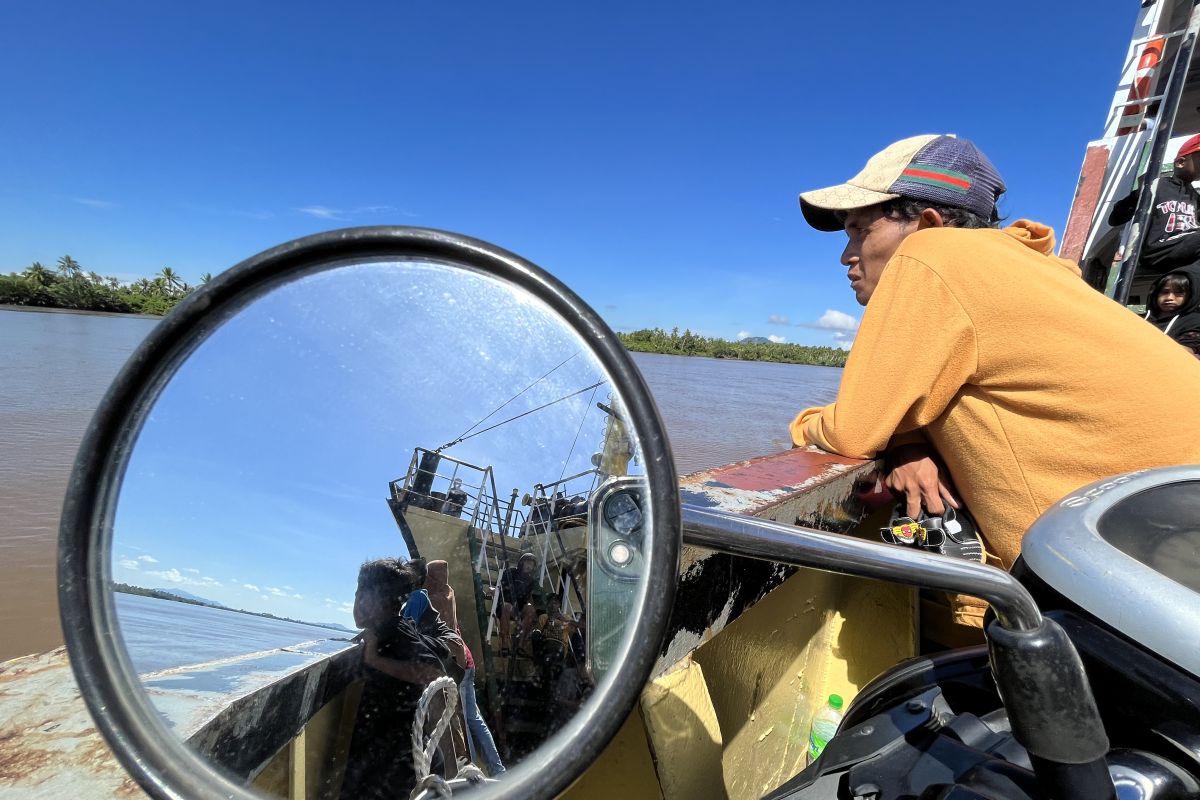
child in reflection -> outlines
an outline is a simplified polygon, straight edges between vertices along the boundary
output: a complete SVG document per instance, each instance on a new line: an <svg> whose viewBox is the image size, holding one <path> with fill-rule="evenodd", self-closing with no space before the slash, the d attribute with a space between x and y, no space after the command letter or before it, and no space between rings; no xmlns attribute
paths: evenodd
<svg viewBox="0 0 1200 800"><path fill-rule="evenodd" d="M340 795L343 799L407 797L415 783L411 735L414 714L424 686L444 673L441 659L448 655L448 651L436 652L437 642L421 635L413 621L401 616L402 605L413 588L413 576L400 559L387 558L366 562L361 566L353 609L355 624L361 628L364 684Z"/></svg>

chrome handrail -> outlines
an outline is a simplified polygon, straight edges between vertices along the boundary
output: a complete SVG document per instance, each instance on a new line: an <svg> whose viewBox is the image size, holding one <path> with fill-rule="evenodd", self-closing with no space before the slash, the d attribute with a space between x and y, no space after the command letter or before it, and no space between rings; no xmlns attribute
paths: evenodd
<svg viewBox="0 0 1200 800"><path fill-rule="evenodd" d="M971 561L782 523L684 504L682 508L683 543L730 554L809 567L826 571L970 595L988 601L1003 628L1021 631L1037 630L1043 617L1029 592L1004 570Z"/></svg>

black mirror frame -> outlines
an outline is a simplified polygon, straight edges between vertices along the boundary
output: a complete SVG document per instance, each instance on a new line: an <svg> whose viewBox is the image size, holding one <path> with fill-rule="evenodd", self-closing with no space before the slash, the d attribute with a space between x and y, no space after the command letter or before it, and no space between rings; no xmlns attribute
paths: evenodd
<svg viewBox="0 0 1200 800"><path fill-rule="evenodd" d="M680 510L678 484L663 424L647 387L627 351L600 317L566 286L530 262L484 242L445 231L396 225L336 230L294 240L247 259L193 292L159 323L129 359L99 405L85 435L71 475L61 517L58 558L60 616L72 670L96 725L123 765L145 791L155 798L253 798L259 796L222 776L175 736L161 736L164 728L142 690L114 628L116 617L109 589L112 516L125 466L141 424L161 389L184 357L220 324L269 289L329 265L355 260L424 259L461 265L529 292L562 318L584 340L615 383L641 446L652 503L653 539L641 611L635 617L625 659L582 710L554 738L559 746L533 753L500 781L472 794L485 797L551 798L565 790L599 755L631 712L657 657L673 603L680 546Z"/></svg>

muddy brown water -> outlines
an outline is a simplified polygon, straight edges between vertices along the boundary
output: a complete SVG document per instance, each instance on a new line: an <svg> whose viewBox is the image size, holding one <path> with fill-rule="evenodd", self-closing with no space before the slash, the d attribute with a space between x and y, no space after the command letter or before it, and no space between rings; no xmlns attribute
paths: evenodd
<svg viewBox="0 0 1200 800"><path fill-rule="evenodd" d="M62 643L56 596L55 562L59 517L73 459L92 413L125 360L156 324L156 319L126 316L0 309L0 631L0 661L49 650ZM786 424L801 407L832 401L842 371L830 368L646 354L633 354L657 402L669 434L678 471L683 474L788 448Z"/></svg>

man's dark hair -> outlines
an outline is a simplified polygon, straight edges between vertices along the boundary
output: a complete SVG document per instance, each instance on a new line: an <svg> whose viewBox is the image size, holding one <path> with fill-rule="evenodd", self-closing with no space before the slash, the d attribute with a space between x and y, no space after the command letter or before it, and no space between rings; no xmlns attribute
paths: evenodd
<svg viewBox="0 0 1200 800"><path fill-rule="evenodd" d="M414 588L423 588L426 582L428 573L427 568L427 563L425 558L417 558L409 560L407 567L414 578Z"/></svg>
<svg viewBox="0 0 1200 800"><path fill-rule="evenodd" d="M391 603L398 612L404 598L414 589L414 576L408 565L402 560L395 557L364 561L360 568L358 583L361 589L377 593Z"/></svg>
<svg viewBox="0 0 1200 800"><path fill-rule="evenodd" d="M991 228L997 227L1001 221L996 208L993 206L991 217L987 219L976 213L963 208L934 204L921 200L902 197L883 202L880 207L884 216L891 219L910 221L917 219L925 208L929 208L938 212L947 227L972 229Z"/></svg>

